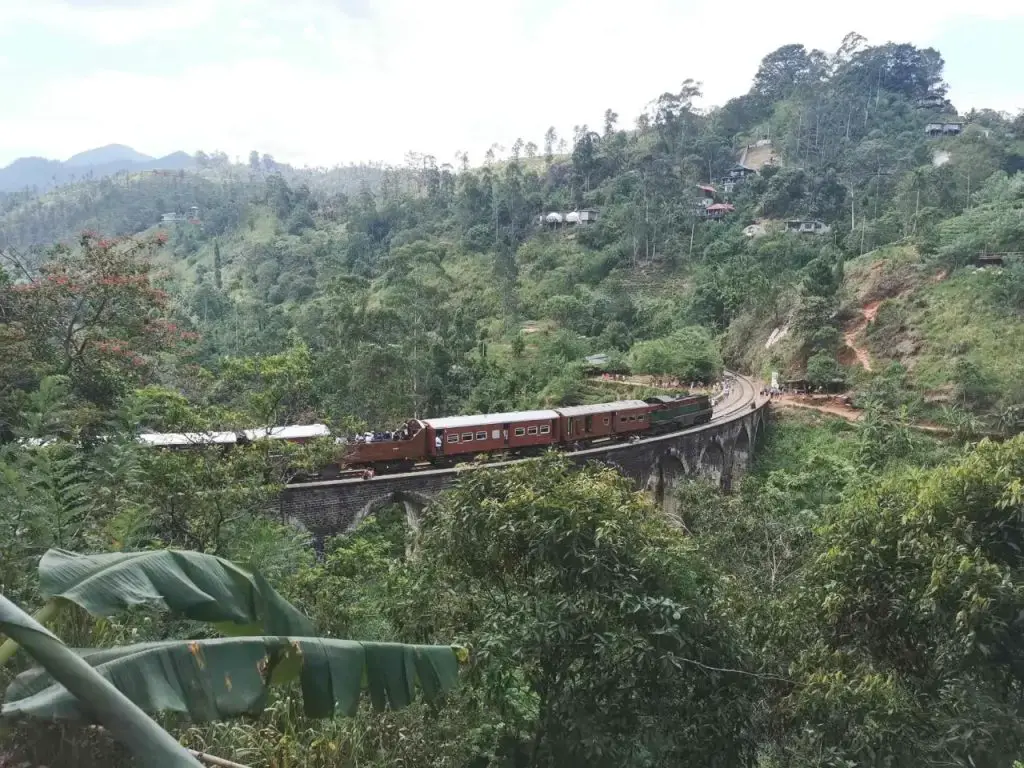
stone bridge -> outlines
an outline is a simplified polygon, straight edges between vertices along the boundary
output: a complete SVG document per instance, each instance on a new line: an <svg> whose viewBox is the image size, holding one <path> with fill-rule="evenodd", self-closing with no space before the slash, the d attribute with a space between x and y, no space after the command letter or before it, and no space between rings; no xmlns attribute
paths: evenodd
<svg viewBox="0 0 1024 768"><path fill-rule="evenodd" d="M757 398L751 381L737 377L741 395L725 409L716 408L716 417L707 424L670 434L569 453L570 459L581 465L594 461L615 467L642 489L648 490L669 515L675 512L675 487L687 476L704 476L729 491L733 482L747 467L764 427L767 402ZM501 462L488 465L441 469L375 477L369 480L338 480L291 485L283 491L272 513L282 521L304 528L317 540L349 531L366 517L391 504L403 504L411 529L419 528L420 514L434 496L452 485L463 471L482 471L507 465L512 462Z"/></svg>

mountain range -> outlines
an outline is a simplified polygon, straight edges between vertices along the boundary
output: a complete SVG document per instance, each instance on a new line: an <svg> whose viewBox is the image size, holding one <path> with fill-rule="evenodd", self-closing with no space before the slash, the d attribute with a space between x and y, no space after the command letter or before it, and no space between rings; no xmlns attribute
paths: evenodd
<svg viewBox="0 0 1024 768"><path fill-rule="evenodd" d="M0 170L0 192L10 192L33 187L43 190L78 179L103 177L126 171L159 170L186 170L196 168L196 159L182 150L157 159L124 145L112 144L78 153L64 162L40 157L21 157Z"/></svg>

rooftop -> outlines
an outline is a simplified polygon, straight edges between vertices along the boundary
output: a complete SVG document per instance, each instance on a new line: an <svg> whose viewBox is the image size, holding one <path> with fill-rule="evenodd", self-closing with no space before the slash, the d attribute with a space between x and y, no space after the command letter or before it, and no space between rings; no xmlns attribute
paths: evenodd
<svg viewBox="0 0 1024 768"><path fill-rule="evenodd" d="M610 412L640 408L645 408L649 405L641 400L624 400L614 402L561 408L557 409L559 414L563 416L568 417Z"/></svg>
<svg viewBox="0 0 1024 768"><path fill-rule="evenodd" d="M330 431L326 424L312 424L310 425L298 425L260 428L244 430L243 434L249 441L263 438L280 439L297 439L330 436Z"/></svg>
<svg viewBox="0 0 1024 768"><path fill-rule="evenodd" d="M425 419L421 421L436 430L454 429L529 421L551 420L558 418L559 414L553 410L535 410L526 411L459 416Z"/></svg>

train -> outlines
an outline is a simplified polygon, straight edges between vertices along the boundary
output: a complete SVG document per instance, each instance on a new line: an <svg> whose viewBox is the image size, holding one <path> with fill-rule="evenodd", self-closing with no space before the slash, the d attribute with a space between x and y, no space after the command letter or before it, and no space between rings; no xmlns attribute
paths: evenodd
<svg viewBox="0 0 1024 768"><path fill-rule="evenodd" d="M410 419L392 432L367 433L359 436L335 437L326 424L295 425L232 431L181 433L143 433L136 436L138 443L158 449L176 451L218 446L225 449L262 440L302 443L333 438L337 448L336 461L316 474L320 479L411 471L418 465L447 466L485 456L514 458L538 454L550 448L578 449L604 442L631 439L668 432L711 421L713 406L707 395L661 396L551 409L419 419ZM49 440L33 439L20 441L27 447L45 446Z"/></svg>
<svg viewBox="0 0 1024 768"><path fill-rule="evenodd" d="M514 458L537 454L549 448L580 449L601 442L630 439L679 430L686 427L709 422L712 417L712 403L706 395L666 396L662 395L640 400L623 400L605 403L550 409L409 420L394 432L351 438L344 441L339 463L341 468L386 473L410 471L423 462L436 466L450 466L461 461L473 460L482 455Z"/></svg>

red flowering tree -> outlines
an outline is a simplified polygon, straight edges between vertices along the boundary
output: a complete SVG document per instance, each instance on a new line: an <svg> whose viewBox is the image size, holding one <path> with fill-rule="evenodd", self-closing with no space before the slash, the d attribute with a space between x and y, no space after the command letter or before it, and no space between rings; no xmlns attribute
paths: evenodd
<svg viewBox="0 0 1024 768"><path fill-rule="evenodd" d="M32 389L41 377L54 374L68 376L74 395L100 408L108 407L125 391L150 379L159 354L174 351L197 336L175 325L170 318L167 294L154 285L150 255L164 243L162 235L152 239L103 239L92 233L83 233L76 248L57 245L39 271L8 269L8 278L0 281L0 339L17 364L13 379L20 390Z"/></svg>

